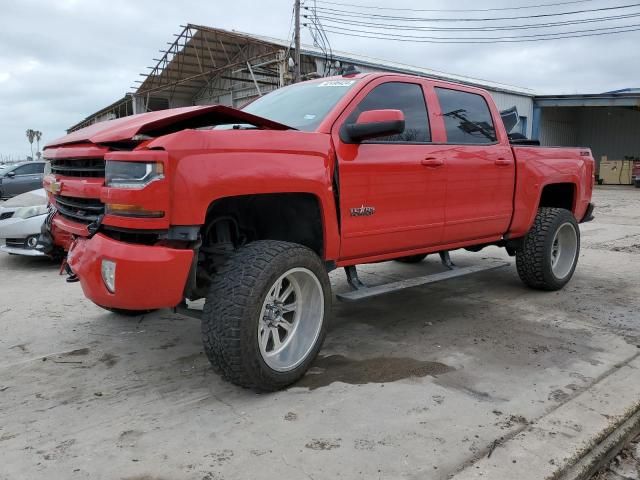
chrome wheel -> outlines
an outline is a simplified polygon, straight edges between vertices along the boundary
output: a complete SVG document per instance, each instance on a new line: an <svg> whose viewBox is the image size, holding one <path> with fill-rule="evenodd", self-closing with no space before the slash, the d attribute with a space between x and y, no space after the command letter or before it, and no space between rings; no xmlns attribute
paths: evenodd
<svg viewBox="0 0 640 480"><path fill-rule="evenodd" d="M270 288L263 303L258 323L258 342L262 358L267 365L274 370L282 372L294 369L306 359L313 348L320 333L324 316L324 303L322 287L318 279L313 272L305 268L293 268L281 275Z"/></svg>
<svg viewBox="0 0 640 480"><path fill-rule="evenodd" d="M578 246L578 236L575 227L570 223L565 223L560 226L556 232L552 242L551 259L551 265L552 271L555 277L561 280L568 276L571 272L575 263Z"/></svg>

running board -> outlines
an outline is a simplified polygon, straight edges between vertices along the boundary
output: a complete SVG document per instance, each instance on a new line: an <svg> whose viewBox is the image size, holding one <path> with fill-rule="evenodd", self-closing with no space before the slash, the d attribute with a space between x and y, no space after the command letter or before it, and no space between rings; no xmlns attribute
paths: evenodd
<svg viewBox="0 0 640 480"><path fill-rule="evenodd" d="M470 266L466 267L459 267L442 272L393 282L381 285L370 287L364 287L335 295L339 300L351 302L365 299L409 288L437 282L475 273L499 268L509 266L510 262L498 261L493 260L481 265Z"/></svg>

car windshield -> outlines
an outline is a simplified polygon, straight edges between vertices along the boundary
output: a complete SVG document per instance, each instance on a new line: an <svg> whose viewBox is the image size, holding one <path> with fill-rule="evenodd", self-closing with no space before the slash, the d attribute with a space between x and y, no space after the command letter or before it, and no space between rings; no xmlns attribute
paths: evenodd
<svg viewBox="0 0 640 480"><path fill-rule="evenodd" d="M257 99L241 110L303 131L314 131L330 111L338 102L353 86L359 80L355 79L333 79L327 80L305 82L281 88Z"/></svg>

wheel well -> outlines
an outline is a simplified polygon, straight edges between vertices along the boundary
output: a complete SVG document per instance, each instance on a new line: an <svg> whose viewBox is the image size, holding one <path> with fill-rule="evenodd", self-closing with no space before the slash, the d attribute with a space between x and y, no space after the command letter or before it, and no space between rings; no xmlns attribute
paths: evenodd
<svg viewBox="0 0 640 480"><path fill-rule="evenodd" d="M207 227L221 219L229 219L233 224L233 241L236 247L240 244L258 240L280 240L296 243L307 246L321 256L323 252L323 228L319 201L314 195L306 193L280 193L276 194L260 194L223 198L212 203L209 207L203 233L206 233Z"/></svg>
<svg viewBox="0 0 640 480"><path fill-rule="evenodd" d="M575 185L571 183L560 183L556 184L546 185L542 190L539 207L549 207L562 208L573 212L575 193Z"/></svg>

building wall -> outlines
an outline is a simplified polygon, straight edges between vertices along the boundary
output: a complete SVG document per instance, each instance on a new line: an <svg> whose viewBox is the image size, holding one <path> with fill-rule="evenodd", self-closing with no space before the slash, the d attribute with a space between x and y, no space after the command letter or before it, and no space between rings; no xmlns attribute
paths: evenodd
<svg viewBox="0 0 640 480"><path fill-rule="evenodd" d="M615 160L622 159L626 156L640 156L640 111L627 107L550 107L542 109L540 129L540 141L543 146L581 146L590 148L598 163L604 154L610 159Z"/></svg>
<svg viewBox="0 0 640 480"><path fill-rule="evenodd" d="M578 145L591 147L595 159L599 159L605 154L609 159L616 160L622 159L626 156L640 157L640 111L625 107L597 107L592 108L584 108L578 117L577 127L578 133Z"/></svg>
<svg viewBox="0 0 640 480"><path fill-rule="evenodd" d="M576 108L554 108L543 108L541 114L539 139L542 146L577 146L578 142L577 117L578 112Z"/></svg>
<svg viewBox="0 0 640 480"><path fill-rule="evenodd" d="M531 138L532 132L533 102L533 98L527 96L508 93L497 91L488 90L495 102L499 110L505 110L514 106L516 106L518 113L521 118L521 122L524 122L526 127L523 133L529 138Z"/></svg>

